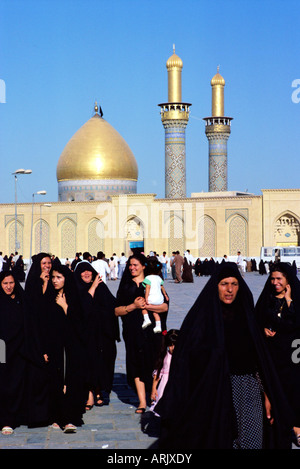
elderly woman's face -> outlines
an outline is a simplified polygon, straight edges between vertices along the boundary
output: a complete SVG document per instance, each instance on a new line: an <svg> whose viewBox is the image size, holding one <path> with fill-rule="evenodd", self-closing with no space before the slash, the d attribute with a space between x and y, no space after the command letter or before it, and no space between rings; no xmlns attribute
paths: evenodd
<svg viewBox="0 0 300 469"><path fill-rule="evenodd" d="M219 297L220 301L226 304L231 304L235 299L238 292L239 286L238 280L234 277L229 277L221 280L218 285L218 289Z"/></svg>

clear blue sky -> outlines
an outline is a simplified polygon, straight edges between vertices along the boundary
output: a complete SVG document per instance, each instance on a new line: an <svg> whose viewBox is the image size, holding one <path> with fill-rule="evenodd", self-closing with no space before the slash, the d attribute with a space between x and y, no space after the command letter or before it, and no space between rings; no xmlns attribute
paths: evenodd
<svg viewBox="0 0 300 469"><path fill-rule="evenodd" d="M293 102L292 97L300 98L300 0L215 0L210 2L205 0L0 0L0 78L6 85L5 103L0 103L0 137L1 167L0 203L14 203L14 181L11 173L19 168L32 169L33 174L18 178L18 201L31 203L33 191L46 190L47 196L35 200L57 201L56 167L61 153L70 138L92 115L95 99L101 104L105 118L125 139L135 155L139 168L138 193L156 193L158 197L164 197L164 132L157 104L168 101L166 60L172 55L173 43L183 63L182 82L182 101L192 103L190 119L186 132L187 193L208 191L208 146L203 118L211 114L211 92L210 81L220 64L220 72L225 79L225 114L234 118L228 146L228 190L245 190L258 195L263 188L300 188L300 103ZM294 80L299 80L297 88L291 87Z"/></svg>

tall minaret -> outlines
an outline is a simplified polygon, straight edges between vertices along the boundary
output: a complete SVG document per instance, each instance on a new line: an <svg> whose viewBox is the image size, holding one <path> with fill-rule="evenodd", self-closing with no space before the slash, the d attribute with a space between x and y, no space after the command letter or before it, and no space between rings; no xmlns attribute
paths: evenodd
<svg viewBox="0 0 300 469"><path fill-rule="evenodd" d="M167 61L166 65L168 73L168 103L158 104L161 108L161 118L165 131L165 198L186 198L186 156L185 131L189 118L189 107L191 104L182 102L181 91L181 76L183 65L182 61L175 53L175 46L173 46L173 55Z"/></svg>
<svg viewBox="0 0 300 469"><path fill-rule="evenodd" d="M217 74L211 79L212 93L212 116L204 118L206 122L205 132L209 143L209 192L227 191L227 141L230 135L231 129L231 123L232 117L224 117L224 94L225 80L219 73L219 66L217 69Z"/></svg>

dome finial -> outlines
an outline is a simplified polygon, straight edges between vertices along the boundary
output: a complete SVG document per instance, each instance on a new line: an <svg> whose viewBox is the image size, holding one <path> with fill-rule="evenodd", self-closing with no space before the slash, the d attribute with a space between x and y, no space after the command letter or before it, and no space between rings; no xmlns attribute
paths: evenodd
<svg viewBox="0 0 300 469"><path fill-rule="evenodd" d="M175 54L175 44L173 44L173 54Z"/></svg>
<svg viewBox="0 0 300 469"><path fill-rule="evenodd" d="M95 115L96 114L98 114L98 111L101 118L103 116L103 112L101 106L98 106L97 101L95 101L94 108Z"/></svg>
<svg viewBox="0 0 300 469"><path fill-rule="evenodd" d="M217 73L219 73L220 65L218 65L217 68Z"/></svg>

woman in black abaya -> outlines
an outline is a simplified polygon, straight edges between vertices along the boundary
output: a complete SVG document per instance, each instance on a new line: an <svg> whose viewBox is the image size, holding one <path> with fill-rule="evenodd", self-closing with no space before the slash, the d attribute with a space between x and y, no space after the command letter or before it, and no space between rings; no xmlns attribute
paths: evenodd
<svg viewBox="0 0 300 469"><path fill-rule="evenodd" d="M144 255L137 253L129 258L117 292L117 302L115 310L116 316L120 316L122 320L123 330L123 335L126 351L126 368L128 384L137 392L139 403L136 413L140 414L145 412L147 404L146 399L146 393L151 392L153 379L152 375L161 344L161 334L153 332L155 321L153 315L154 311L160 314L162 330L166 329L166 322L168 311L168 303L166 302L161 305L150 305L146 304L144 296L145 290L143 283L145 276L145 269L146 259ZM142 328L143 318L142 309L147 309L152 323L153 327Z"/></svg>
<svg viewBox="0 0 300 469"><path fill-rule="evenodd" d="M48 421L55 427L61 427L66 432L76 432L76 427L82 424L82 418L86 397L83 375L84 357L85 351L82 338L82 315L79 298L72 272L66 265L57 265L50 271L50 279L49 294L45 297L44 306L41 317L39 334L41 342L43 357L45 361L49 378L48 393L49 400L48 411Z"/></svg>
<svg viewBox="0 0 300 469"><path fill-rule="evenodd" d="M23 290L19 283L10 271L0 273L0 380L0 427L2 430L2 434L11 434L16 427L25 423L24 390L26 363L24 357L24 299Z"/></svg>
<svg viewBox="0 0 300 469"><path fill-rule="evenodd" d="M42 252L33 256L25 283L25 287L26 317L25 321L26 339L26 351L29 358L26 389L28 404L28 426L33 427L47 424L48 420L48 375L42 349L40 330L41 325L40 322L44 311L45 297L47 301L50 285L50 273L52 266L51 256L48 253Z"/></svg>
<svg viewBox="0 0 300 469"><path fill-rule="evenodd" d="M86 371L87 388L89 391L89 396L86 407L86 411L90 409L96 400L96 405L104 405L102 391L110 394L113 385L114 369L116 357L116 342L120 340L118 318L115 316L114 311L116 300L105 283L102 280L99 275L90 263L82 262L77 264L74 273L75 278L79 291L84 317L84 338L87 349Z"/></svg>
<svg viewBox="0 0 300 469"><path fill-rule="evenodd" d="M299 398L300 380L300 368L297 347L299 350L300 328L300 282L295 273L293 267L286 263L279 262L274 265L256 305L256 316L265 337L266 344L271 354L283 388L293 412L293 422L296 444L300 446L300 402Z"/></svg>
<svg viewBox="0 0 300 469"><path fill-rule="evenodd" d="M192 283L194 282L193 275L193 269L192 265L188 262L187 258L185 256L184 261L182 275L182 281L185 283Z"/></svg>
<svg viewBox="0 0 300 469"><path fill-rule="evenodd" d="M157 406L157 411L162 417L161 436L159 442L159 449L208 449L263 448L267 447L290 448L291 444L290 438L291 430L289 412L261 334L254 317L254 308L252 294L241 276L235 263L224 263L219 266L204 288L183 322L173 355L168 382L163 396Z"/></svg>

